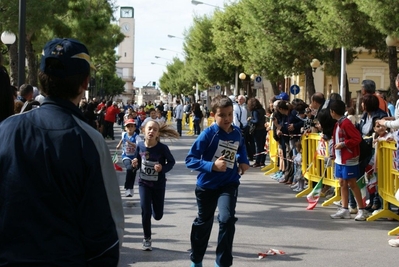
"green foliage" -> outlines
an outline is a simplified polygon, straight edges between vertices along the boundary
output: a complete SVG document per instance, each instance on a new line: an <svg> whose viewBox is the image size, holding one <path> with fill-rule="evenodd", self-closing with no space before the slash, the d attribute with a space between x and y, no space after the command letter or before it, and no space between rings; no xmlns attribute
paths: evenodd
<svg viewBox="0 0 399 267"><path fill-rule="evenodd" d="M186 41L184 48L186 54L187 66L193 66L192 70L187 72L196 74L197 82L205 87L218 83L218 82L223 84L232 80L235 72L235 67L228 64L229 63L216 55L216 47L213 41L213 36L212 29L213 19L207 16L200 17L196 16L194 19L193 25L188 31Z"/></svg>
<svg viewBox="0 0 399 267"><path fill-rule="evenodd" d="M184 62L177 58L174 58L172 64L167 65L167 70L160 79L160 87L164 93L170 93L174 95L187 94L192 94L193 92L192 86L196 82L191 82L187 79L185 62Z"/></svg>

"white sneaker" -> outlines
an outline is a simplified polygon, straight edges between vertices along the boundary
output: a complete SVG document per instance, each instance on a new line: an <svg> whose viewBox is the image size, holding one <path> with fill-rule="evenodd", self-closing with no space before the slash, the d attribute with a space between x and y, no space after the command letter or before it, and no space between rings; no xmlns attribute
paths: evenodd
<svg viewBox="0 0 399 267"><path fill-rule="evenodd" d="M334 214L333 214L329 216L333 219L351 219L351 217L350 213L348 209L341 208Z"/></svg>
<svg viewBox="0 0 399 267"><path fill-rule="evenodd" d="M358 209L356 207L354 208L349 207L349 210L350 214L358 214Z"/></svg>
<svg viewBox="0 0 399 267"><path fill-rule="evenodd" d="M290 186L291 189L295 189L299 187L299 184L297 183L294 184Z"/></svg>
<svg viewBox="0 0 399 267"><path fill-rule="evenodd" d="M342 206L341 201L335 201L332 203L336 206L341 207Z"/></svg>
<svg viewBox="0 0 399 267"><path fill-rule="evenodd" d="M359 209L359 210L355 218L355 221L364 221L366 220L368 216L368 212L363 209Z"/></svg>
<svg viewBox="0 0 399 267"><path fill-rule="evenodd" d="M142 250L145 251L152 251L152 242L150 238L145 238L144 240L143 238Z"/></svg>
<svg viewBox="0 0 399 267"><path fill-rule="evenodd" d="M390 246L395 247L399 247L399 239L390 239L388 242Z"/></svg>
<svg viewBox="0 0 399 267"><path fill-rule="evenodd" d="M133 197L133 193L134 194L132 189L126 189L125 193L125 197Z"/></svg>

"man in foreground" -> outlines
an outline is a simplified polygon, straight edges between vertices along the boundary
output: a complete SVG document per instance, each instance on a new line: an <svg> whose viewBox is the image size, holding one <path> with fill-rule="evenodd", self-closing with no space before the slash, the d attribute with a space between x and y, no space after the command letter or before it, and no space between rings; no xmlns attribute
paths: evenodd
<svg viewBox="0 0 399 267"><path fill-rule="evenodd" d="M77 40L69 39L54 39L45 45L40 65L39 78L43 93L47 96L40 108L6 119L0 125L0 265L31 266L117 266L123 233L123 212L118 184L109 151L100 133L84 121L84 116L77 106L82 98L90 80L90 58L87 48Z"/></svg>

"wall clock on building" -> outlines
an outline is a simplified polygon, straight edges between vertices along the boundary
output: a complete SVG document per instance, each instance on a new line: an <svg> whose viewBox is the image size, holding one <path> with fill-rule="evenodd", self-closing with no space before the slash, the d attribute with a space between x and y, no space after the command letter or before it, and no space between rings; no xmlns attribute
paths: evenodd
<svg viewBox="0 0 399 267"><path fill-rule="evenodd" d="M133 8L131 7L121 7L120 10L120 16L123 18L133 18Z"/></svg>
<svg viewBox="0 0 399 267"><path fill-rule="evenodd" d="M130 24L128 23L123 23L121 26L122 31L126 33L129 32L130 28Z"/></svg>

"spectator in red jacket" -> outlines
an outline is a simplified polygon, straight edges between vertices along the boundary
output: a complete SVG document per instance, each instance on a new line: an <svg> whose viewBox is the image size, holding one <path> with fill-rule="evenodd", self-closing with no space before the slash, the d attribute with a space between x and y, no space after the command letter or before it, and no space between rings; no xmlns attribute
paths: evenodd
<svg viewBox="0 0 399 267"><path fill-rule="evenodd" d="M107 108L104 120L104 133L105 137L110 137L113 141L114 139L114 132L113 125L116 121L116 117L121 111L118 107L116 102L113 102L112 105Z"/></svg>

